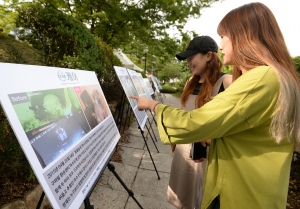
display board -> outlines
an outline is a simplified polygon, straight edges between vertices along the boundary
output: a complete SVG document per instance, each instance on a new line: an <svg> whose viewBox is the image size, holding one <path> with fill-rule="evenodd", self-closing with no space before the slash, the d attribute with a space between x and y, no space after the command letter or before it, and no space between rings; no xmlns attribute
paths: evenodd
<svg viewBox="0 0 300 209"><path fill-rule="evenodd" d="M145 111L139 111L137 105L137 101L134 99L128 98L131 96L139 96L139 94L136 89L132 80L127 69L122 67L116 66L114 66L114 68L122 86L127 97L131 107L134 113L139 125L141 129L143 129L146 123L148 117ZM142 92L142 88L140 88L141 93Z"/></svg>
<svg viewBox="0 0 300 209"><path fill-rule="evenodd" d="M33 170L49 200L54 208L79 208L88 193L108 162L120 137L118 130L96 76L94 72L50 67L0 63L0 101L15 134Z"/></svg>
<svg viewBox="0 0 300 209"><path fill-rule="evenodd" d="M156 93L160 93L160 90L156 80L154 76L152 75L150 75L150 78L152 82L154 84L155 90L158 92Z"/></svg>
<svg viewBox="0 0 300 209"><path fill-rule="evenodd" d="M143 78L141 74L135 71L128 69L127 69L130 76L137 91L139 95L139 97L143 97L152 100L152 98L149 92L148 88L144 82Z"/></svg>
<svg viewBox="0 0 300 209"><path fill-rule="evenodd" d="M162 87L157 77L155 76L151 76L155 79L154 80L156 83L160 91L161 89L162 91Z"/></svg>
<svg viewBox="0 0 300 209"><path fill-rule="evenodd" d="M154 93L152 86L148 78L143 78L144 82L146 85L150 94L151 95L155 94Z"/></svg>

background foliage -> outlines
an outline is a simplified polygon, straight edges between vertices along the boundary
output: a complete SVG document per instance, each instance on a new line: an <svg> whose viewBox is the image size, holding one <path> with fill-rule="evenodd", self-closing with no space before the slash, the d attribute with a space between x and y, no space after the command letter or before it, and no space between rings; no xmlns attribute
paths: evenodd
<svg viewBox="0 0 300 209"><path fill-rule="evenodd" d="M297 56L293 58L293 59L295 66L295 67L297 71L299 75L300 73L300 56Z"/></svg>
<svg viewBox="0 0 300 209"><path fill-rule="evenodd" d="M69 68L87 70L92 70L100 68L101 63L99 59L99 48L96 41L90 32L82 23L70 16L52 7L44 7L36 3L29 3L23 5L17 9L19 14L17 21L17 28L19 28L18 33L19 39L25 41L30 44L36 49L42 52L44 63L48 66L62 67Z"/></svg>

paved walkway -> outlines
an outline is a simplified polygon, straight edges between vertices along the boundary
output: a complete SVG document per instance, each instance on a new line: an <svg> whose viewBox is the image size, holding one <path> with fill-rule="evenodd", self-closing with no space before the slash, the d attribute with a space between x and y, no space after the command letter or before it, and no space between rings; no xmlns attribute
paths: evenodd
<svg viewBox="0 0 300 209"><path fill-rule="evenodd" d="M130 143L119 144L121 147L122 163L111 162L115 167L116 172L127 186L133 192L136 199L144 209L175 209L166 200L166 195L170 174L170 170L172 159L171 150L170 146L162 144L159 138L158 131L151 114L148 114L149 118L152 122L152 127L157 139L156 145L159 153L157 151L151 139L146 131L143 135L147 136L147 143L159 175L157 174L155 170L145 143L136 122L131 125L129 129L131 134L129 139ZM107 167L90 197L90 204L94 206L94 209L136 209L140 208L134 200L128 194L121 184L114 175ZM169 94L163 94L164 104L179 107L180 100ZM80 209L84 209L84 205L82 204ZM160 180L158 180L158 176L160 176Z"/></svg>

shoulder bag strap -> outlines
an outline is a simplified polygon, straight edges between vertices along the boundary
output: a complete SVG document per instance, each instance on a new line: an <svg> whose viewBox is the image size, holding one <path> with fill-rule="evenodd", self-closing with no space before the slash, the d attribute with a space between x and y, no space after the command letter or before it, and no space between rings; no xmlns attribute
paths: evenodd
<svg viewBox="0 0 300 209"><path fill-rule="evenodd" d="M212 93L212 97L213 96L217 95L221 85L225 77L226 76L229 74L225 74L221 76L216 82L213 87Z"/></svg>

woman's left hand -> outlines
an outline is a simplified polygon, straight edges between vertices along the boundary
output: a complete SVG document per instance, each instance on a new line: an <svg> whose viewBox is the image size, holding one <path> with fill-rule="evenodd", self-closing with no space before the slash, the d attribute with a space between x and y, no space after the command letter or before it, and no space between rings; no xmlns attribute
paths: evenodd
<svg viewBox="0 0 300 209"><path fill-rule="evenodd" d="M199 158L201 159L193 160L195 163L200 163L204 161L206 159L204 158Z"/></svg>
<svg viewBox="0 0 300 209"><path fill-rule="evenodd" d="M210 140L205 140L200 142L204 148L205 147L210 146L211 140L209 139Z"/></svg>

